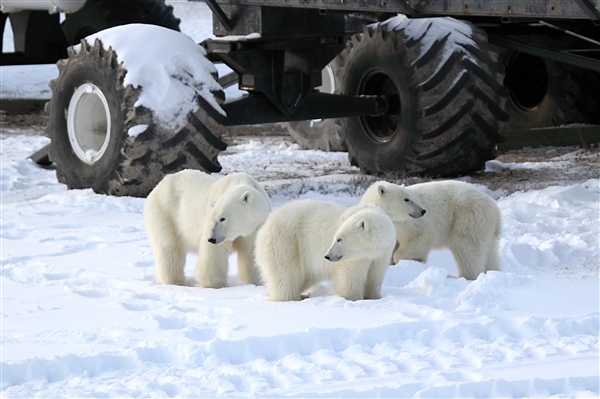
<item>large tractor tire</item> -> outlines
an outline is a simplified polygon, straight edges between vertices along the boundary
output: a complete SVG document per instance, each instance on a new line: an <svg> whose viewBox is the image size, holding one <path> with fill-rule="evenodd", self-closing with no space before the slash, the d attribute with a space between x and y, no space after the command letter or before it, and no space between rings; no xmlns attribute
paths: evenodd
<svg viewBox="0 0 600 399"><path fill-rule="evenodd" d="M161 123L148 108L134 105L144 87L123 86L126 71L113 48L106 49L98 39L91 45L82 39L79 51L69 48L69 58L58 62L59 76L49 84L53 91L51 100L47 105L49 120L46 134L51 138L50 158L56 165L57 178L71 189L92 188L98 193L121 196L145 197L165 175L187 168L216 172L222 170L216 156L227 147L221 139L220 126L208 117L204 109L210 106L202 99L198 97L199 111L188 114L185 126L174 131ZM223 97L222 91L214 95Z"/></svg>
<svg viewBox="0 0 600 399"><path fill-rule="evenodd" d="M558 126L571 123L585 123L596 124L600 123L600 115L597 110L600 109L600 91L589 88L600 87L600 74L581 68L544 59L531 55L503 49L500 53L500 61L506 65L505 85L510 91L510 96L506 106L509 117L507 129L523 129Z"/></svg>
<svg viewBox="0 0 600 399"><path fill-rule="evenodd" d="M172 6L166 5L164 0L129 0L125 1L105 0L87 0L84 6L75 13L67 14L65 20L62 24L62 29L69 45L78 44L83 38L100 31L112 27L132 23L142 23L155 25L179 31L180 20L174 16Z"/></svg>
<svg viewBox="0 0 600 399"><path fill-rule="evenodd" d="M500 124L508 118L504 108L508 90L503 87L504 67L497 62L497 54L488 41L484 32L471 24L449 18L409 19L399 16L381 23L367 26L363 34L354 36L350 47L340 55L344 58L345 68L340 69L341 92L345 94L386 96L390 106L386 115L344 118L342 123L348 146L350 162L369 173L395 172L402 175L456 176L483 168L486 161L495 157L497 144L503 140Z"/></svg>
<svg viewBox="0 0 600 399"><path fill-rule="evenodd" d="M335 118L323 119L300 121L289 122L285 124L293 141L298 144L301 148L311 150L313 149L325 151L347 151L347 147L343 133L340 120ZM322 72L322 84L317 90L327 93L339 94L338 69L343 68L341 57L337 57L325 67Z"/></svg>

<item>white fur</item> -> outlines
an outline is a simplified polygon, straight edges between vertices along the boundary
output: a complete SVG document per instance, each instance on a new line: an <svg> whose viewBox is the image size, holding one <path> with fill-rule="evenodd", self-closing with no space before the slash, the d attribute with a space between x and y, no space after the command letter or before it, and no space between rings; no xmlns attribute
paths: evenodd
<svg viewBox="0 0 600 399"><path fill-rule="evenodd" d="M495 201L468 183L457 181L446 181L422 183L404 187L381 181L374 183L365 193L361 200L361 204L373 204L382 208L394 222L397 234L397 245L393 258L394 264L403 259L426 262L429 252L433 249L449 248L452 252L458 267L458 277L474 280L481 273L501 269L498 244L501 228L501 214ZM407 215L404 208L407 199L423 207L427 211L422 218L413 218Z"/></svg>
<svg viewBox="0 0 600 399"><path fill-rule="evenodd" d="M219 288L227 285L228 256L235 250L238 254L238 276L242 283L261 284L260 277L255 265L254 252L256 231L263 224L271 210L270 199L262 187L251 177L244 173L236 173L218 178L196 170L185 170L165 177L154 189L147 198L144 211L146 229L155 255L157 271L157 283L185 285L184 267L187 252L198 252L198 261L196 267L196 279L202 287Z"/></svg>
<svg viewBox="0 0 600 399"><path fill-rule="evenodd" d="M256 258L263 275L270 299L274 301L301 300L301 293L318 282L331 279L333 292L349 300L372 299L380 298L381 285L395 244L395 236L394 225L388 216L378 208L370 206L361 206L349 208L327 202L315 200L302 200L289 203L274 211L257 234Z"/></svg>

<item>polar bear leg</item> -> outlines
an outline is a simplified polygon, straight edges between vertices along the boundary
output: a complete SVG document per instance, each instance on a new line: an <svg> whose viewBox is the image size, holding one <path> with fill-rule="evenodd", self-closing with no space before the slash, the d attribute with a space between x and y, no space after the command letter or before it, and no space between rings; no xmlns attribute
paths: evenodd
<svg viewBox="0 0 600 399"><path fill-rule="evenodd" d="M486 258L486 254L483 252L488 250L488 248L481 248L481 245L468 239L464 239L450 245L450 249L454 256L458 270L458 277L463 277L469 280L475 280L481 273L485 272L484 265Z"/></svg>
<svg viewBox="0 0 600 399"><path fill-rule="evenodd" d="M344 297L345 299L354 301L364 299L364 295L367 278L369 272L369 268L364 261L343 261L343 260L333 265L332 280L332 289L335 294Z"/></svg>
<svg viewBox="0 0 600 399"><path fill-rule="evenodd" d="M266 276L269 298L273 301L297 301L302 300L301 294L305 288L306 282L306 277L302 271L300 260L292 256L282 256L274 262L269 265L269 269Z"/></svg>
<svg viewBox="0 0 600 399"><path fill-rule="evenodd" d="M488 270L500 270L500 264L498 244L498 238L500 234L500 213L494 201L484 195L485 201L480 198L464 202L454 209L453 222L449 235L450 241L448 245L455 257L459 271L459 277L464 277L470 280L478 279L479 274L484 273Z"/></svg>
<svg viewBox="0 0 600 399"><path fill-rule="evenodd" d="M233 243L233 250L237 252L238 270L238 277L241 283L246 284L262 285L262 279L255 261L255 253L254 255L255 248L256 232L248 236L237 238Z"/></svg>
<svg viewBox="0 0 600 399"><path fill-rule="evenodd" d="M380 259L377 259L372 262L368 272L367 279L364 292L364 299L381 299L381 288L388 266L388 262L383 258Z"/></svg>
<svg viewBox="0 0 600 399"><path fill-rule="evenodd" d="M489 248L487 252L487 257L485 265L485 271L501 271L501 263L499 253L499 247L498 238L494 236L494 237L490 238L490 243Z"/></svg>
<svg viewBox="0 0 600 399"><path fill-rule="evenodd" d="M206 288L219 288L226 287L227 285L228 258L230 253L230 248L226 244L216 245L207 242L202 244L199 251L198 260L196 267L196 278L201 287Z"/></svg>
<svg viewBox="0 0 600 399"><path fill-rule="evenodd" d="M157 278L156 282L159 284L186 285L184 270L186 254L180 244L174 242L170 243L164 242L153 246L156 261L157 273Z"/></svg>
<svg viewBox="0 0 600 399"><path fill-rule="evenodd" d="M145 222L149 240L151 244L156 262L157 274L156 283L161 284L186 285L184 270L186 256L186 252L181 239L168 214L162 213L160 209L153 208L148 205L145 211ZM154 211L147 210L151 209Z"/></svg>
<svg viewBox="0 0 600 399"><path fill-rule="evenodd" d="M289 229L289 220L268 219L265 225L259 230L255 243L255 248L256 261L271 301L300 301L306 278L306 274L302 267L300 253L297 240L294 236L294 232Z"/></svg>

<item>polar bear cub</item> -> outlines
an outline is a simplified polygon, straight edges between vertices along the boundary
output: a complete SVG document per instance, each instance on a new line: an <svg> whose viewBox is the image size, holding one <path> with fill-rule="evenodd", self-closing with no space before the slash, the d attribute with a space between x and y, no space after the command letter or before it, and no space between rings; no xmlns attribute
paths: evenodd
<svg viewBox="0 0 600 399"><path fill-rule="evenodd" d="M145 226L155 255L157 271L157 284L168 284L185 285L184 267L187 252L198 252L198 259L196 267L196 278L201 287L219 288L227 286L228 257L235 250L238 255L238 277L243 284L261 284L260 274L256 267L254 255L256 232L266 219L271 210L271 202L263 188L250 176L244 173L236 173L220 178L195 170L185 170L165 177L147 197L144 212Z"/></svg>
<svg viewBox="0 0 600 399"><path fill-rule="evenodd" d="M377 299L381 297L380 290L395 244L395 228L390 218L379 208L372 206L360 206L349 208L329 202L314 200L300 200L288 203L275 210L268 218L257 234L256 256L270 299L276 301L301 300L301 294L316 283L325 280L332 280L332 291L348 300ZM415 207L409 206L407 212L421 212Z"/></svg>
<svg viewBox="0 0 600 399"><path fill-rule="evenodd" d="M393 258L394 264L403 258L426 263L429 252L433 249L447 248L453 253L458 269L458 276L474 281L480 273L501 269L499 254L499 238L501 230L501 214L496 202L490 197L476 189L473 185L458 181L445 181L421 183L405 187L382 181L370 185L361 200L361 204L373 204L380 207L388 214L395 224L397 236L397 245ZM424 207L428 212L420 219L408 218L402 210L405 201L413 201Z"/></svg>

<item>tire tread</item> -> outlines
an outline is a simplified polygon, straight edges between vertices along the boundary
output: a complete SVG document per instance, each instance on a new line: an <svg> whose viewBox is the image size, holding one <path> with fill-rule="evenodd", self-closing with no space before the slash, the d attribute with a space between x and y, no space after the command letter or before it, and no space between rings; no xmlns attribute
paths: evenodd
<svg viewBox="0 0 600 399"><path fill-rule="evenodd" d="M355 137L362 128L360 118L348 118L345 122L345 129L348 135L349 159L363 169L373 173L397 172L414 175L451 176L470 172L482 168L487 160L494 158L496 154L496 145L504 139L501 130L508 116L504 109L508 93L502 84L504 68L497 60L496 48L488 43L484 31L469 23L448 18L445 24L436 24L438 18L416 20L406 19L400 23L390 20L368 27L362 35L354 36L352 46L343 52L348 65L356 55L373 47L372 53L382 54L393 51L403 60L403 71L395 72L406 86L407 98L401 98L402 102L408 104L404 109L411 109L412 115L401 116L401 134L407 135L408 144L401 144L395 157L382 143L365 144L371 139ZM395 27L389 31L388 24Z"/></svg>
<svg viewBox="0 0 600 399"><path fill-rule="evenodd" d="M54 95L46 107L51 117L46 131L51 140L50 158L56 163L57 180L66 184L70 189L92 188L99 193L122 196L145 197L166 174L176 172L183 169L198 169L211 173L220 171L221 167L217 158L219 153L225 149L226 145L221 139L221 126L210 119L209 113L201 108L202 102L198 101L199 109L195 114L190 114L184 127L176 131L171 130L156 121L151 110L135 104L143 88L123 87L124 78L127 72L122 64L118 64L118 56L110 47L107 51L98 39L92 46L83 40L79 51L69 50L69 59L59 62L59 77L49 83ZM116 161L110 166L93 166L93 168L107 168L95 174L103 177L97 180L81 177L77 166L82 163L73 154L69 155L70 147L66 148L65 139L66 132L59 128L55 122L65 118L59 109L68 104L69 98L63 99L61 84L67 84L71 70L82 66L95 72L94 78L101 76L109 76L114 83L116 96L120 105L118 111L122 119L122 131L112 133L115 138L121 141L118 155L112 154ZM128 135L129 129L139 125L147 125L146 130L135 137Z"/></svg>

